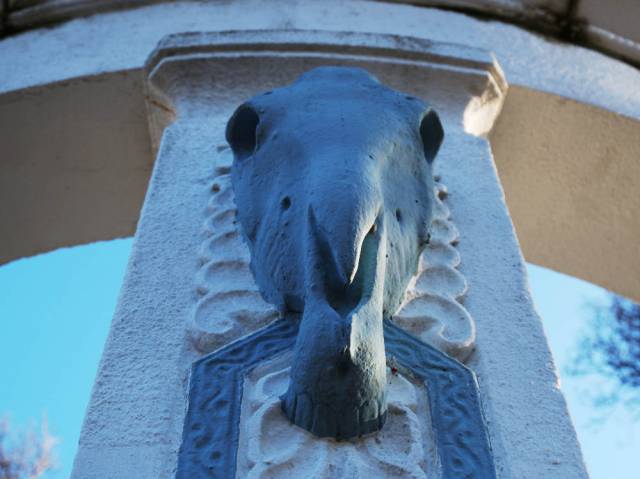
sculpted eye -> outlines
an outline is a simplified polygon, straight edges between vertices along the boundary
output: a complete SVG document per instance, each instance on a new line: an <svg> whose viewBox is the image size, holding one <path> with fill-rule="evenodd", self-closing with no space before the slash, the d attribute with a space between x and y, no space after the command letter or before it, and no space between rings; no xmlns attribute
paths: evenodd
<svg viewBox="0 0 640 479"><path fill-rule="evenodd" d="M437 114L434 110L429 109L422 119L420 126L420 133L422 140L425 158L427 159L428 163L432 163L435 158L443 139L444 134L442 126Z"/></svg>
<svg viewBox="0 0 640 479"><path fill-rule="evenodd" d="M226 138L232 149L236 158L243 159L251 155L255 151L257 143L257 128L260 120L254 108L245 104L238 108L228 122L226 130Z"/></svg>

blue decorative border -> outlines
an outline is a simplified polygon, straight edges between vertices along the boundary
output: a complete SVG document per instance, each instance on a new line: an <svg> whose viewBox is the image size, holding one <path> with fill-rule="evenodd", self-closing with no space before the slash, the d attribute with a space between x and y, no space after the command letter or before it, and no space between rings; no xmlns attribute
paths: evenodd
<svg viewBox="0 0 640 479"><path fill-rule="evenodd" d="M230 344L204 357L193 364L189 384L188 408L183 428L183 437L179 452L176 479L225 478L235 478L239 435L239 429L244 376L246 372L258 364L290 349L294 346L298 330L299 320L279 319L263 329Z"/></svg>
<svg viewBox="0 0 640 479"><path fill-rule="evenodd" d="M283 318L262 329L202 358L192 366L189 388L188 407L184 423L182 443L179 452L176 479L235 478L236 470L243 383L246 373L261 362L292 349L295 343L299 324L299 320ZM478 387L474 373L464 365L411 335L390 321L384 320L385 347L388 361L395 361L425 383L429 398L431 419L444 479L496 479L495 467L481 407Z"/></svg>
<svg viewBox="0 0 640 479"><path fill-rule="evenodd" d="M496 479L494 462L480 400L478 386L474 372L461 363L415 337L386 319L384 326L385 348L388 362L395 358L399 364L408 369L413 376L424 381L428 392L431 420L444 479Z"/></svg>

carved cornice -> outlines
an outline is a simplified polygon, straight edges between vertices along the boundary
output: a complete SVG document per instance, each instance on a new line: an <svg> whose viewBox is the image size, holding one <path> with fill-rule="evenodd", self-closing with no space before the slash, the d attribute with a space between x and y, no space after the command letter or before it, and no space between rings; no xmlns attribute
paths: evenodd
<svg viewBox="0 0 640 479"><path fill-rule="evenodd" d="M235 57L270 57L274 58L291 57L325 58L333 62L341 60L362 60L398 64L412 64L435 70L448 70L479 79L489 77L494 96L502 96L508 87L503 74L493 55L484 50L458 44L435 42L421 38L377 34L304 30L249 30L221 32L198 32L174 34L163 38L148 59L145 66L150 82L160 87L186 77L185 68L193 67L191 73L198 74L202 60ZM180 70L170 68L171 63L180 62Z"/></svg>
<svg viewBox="0 0 640 479"><path fill-rule="evenodd" d="M368 57L381 58L390 61L408 61L489 72L499 88L506 88L502 73L492 55L485 50L457 44L437 42L419 38L390 35L349 32L336 32L313 30L248 30L244 31L212 32L194 32L169 35L162 39L146 63L146 68L152 77L158 65L166 58L175 57L180 60L184 60L205 54L223 55L228 54L247 55L252 54L313 54L334 57Z"/></svg>
<svg viewBox="0 0 640 479"><path fill-rule="evenodd" d="M158 142L163 129L176 114L184 116L211 115L212 109L223 110L225 115L231 114L231 108L253 94L290 83L306 70L323 65L361 66L371 72L387 85L418 97L427 98L447 118L458 123L463 122L468 132L482 136L490 130L501 109L508 86L501 69L493 55L487 51L463 45L436 42L412 37L363 33L298 30L250 30L235 32L200 32L176 34L163 38L146 62L151 137L154 144Z"/></svg>

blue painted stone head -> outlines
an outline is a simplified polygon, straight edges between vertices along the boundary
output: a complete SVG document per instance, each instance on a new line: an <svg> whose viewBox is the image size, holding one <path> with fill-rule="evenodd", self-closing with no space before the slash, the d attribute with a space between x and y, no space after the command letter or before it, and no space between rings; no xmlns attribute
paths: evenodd
<svg viewBox="0 0 640 479"><path fill-rule="evenodd" d="M418 99L385 87L366 71L358 68L321 67L305 73L291 85L256 96L240 106L228 122L226 135L234 153L232 178L240 225L251 252L251 269L265 299L278 306L283 313L301 313L300 328L295 348L288 391L282 397L282 409L291 421L317 435L345 439L380 430L386 418L386 365L382 322L399 308L406 288L417 268L420 254L428 242L434 199L432 164L443 138L443 129L435 111Z"/></svg>

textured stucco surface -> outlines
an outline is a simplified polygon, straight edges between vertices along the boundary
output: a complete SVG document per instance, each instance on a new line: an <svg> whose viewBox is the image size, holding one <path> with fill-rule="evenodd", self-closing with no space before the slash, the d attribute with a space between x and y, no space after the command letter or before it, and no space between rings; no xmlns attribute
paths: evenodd
<svg viewBox="0 0 640 479"><path fill-rule="evenodd" d="M168 478L174 465L181 435L188 364L192 355L186 347L185 324L193 305L193 274L198 262L196 252L200 242L201 212L208 198L206 184L211 172L211 162L206 160L215 157L215 145L205 140L211 136L212 125L202 118L193 123L177 122L166 130L139 222L127 271L83 427L72 477L79 479L110 478Z"/></svg>

